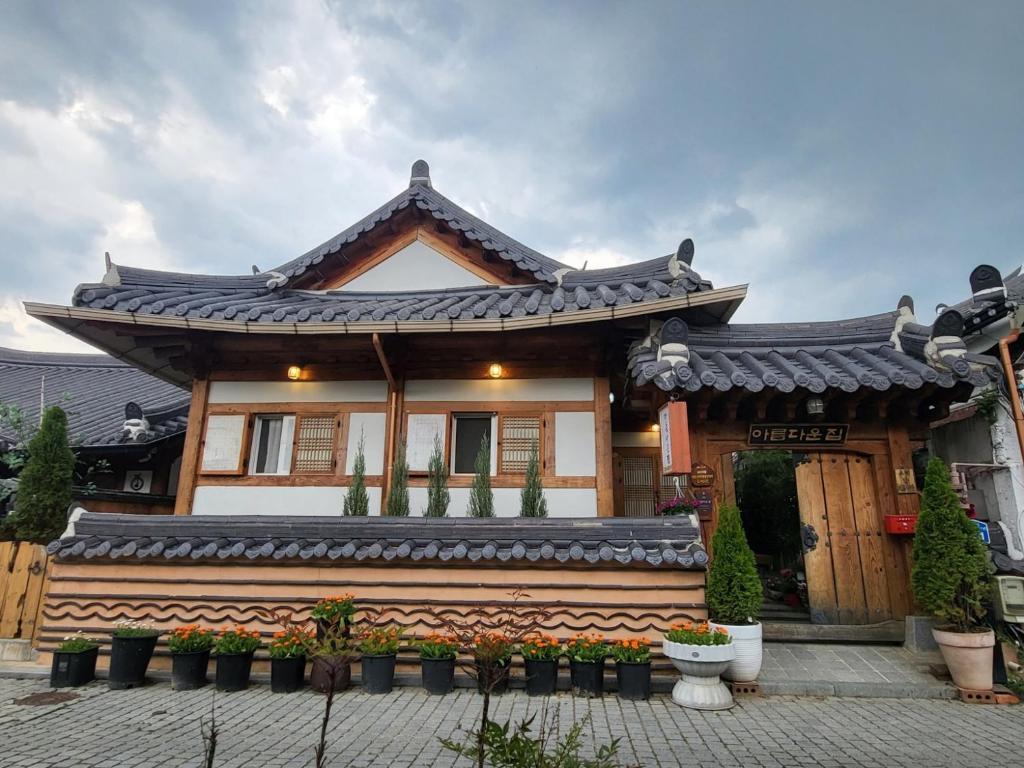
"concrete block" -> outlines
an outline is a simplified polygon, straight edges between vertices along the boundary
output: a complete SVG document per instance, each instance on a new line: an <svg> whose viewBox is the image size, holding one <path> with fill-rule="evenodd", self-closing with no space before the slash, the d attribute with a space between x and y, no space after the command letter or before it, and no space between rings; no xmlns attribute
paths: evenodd
<svg viewBox="0 0 1024 768"><path fill-rule="evenodd" d="M935 621L930 617L924 616L907 616L905 620L905 636L904 645L906 649L915 652L931 652L938 651L938 647L932 635L932 629Z"/></svg>
<svg viewBox="0 0 1024 768"><path fill-rule="evenodd" d="M10 639L0 639L0 661L8 661L19 662L32 660L32 650L30 640Z"/></svg>

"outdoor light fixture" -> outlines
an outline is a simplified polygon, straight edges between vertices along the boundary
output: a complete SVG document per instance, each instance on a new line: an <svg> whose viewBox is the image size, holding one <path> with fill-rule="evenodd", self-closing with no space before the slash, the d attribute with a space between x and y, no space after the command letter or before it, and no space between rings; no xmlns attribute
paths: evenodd
<svg viewBox="0 0 1024 768"><path fill-rule="evenodd" d="M809 397L806 402L806 410L809 415L819 415L824 413L824 403L821 397Z"/></svg>
<svg viewBox="0 0 1024 768"><path fill-rule="evenodd" d="M302 374L302 370L301 366L295 365L290 365L287 370L287 378L293 381L297 381L301 378Z"/></svg>
<svg viewBox="0 0 1024 768"><path fill-rule="evenodd" d="M502 377L504 372L501 363L493 363L489 365L488 373L491 378L497 379Z"/></svg>
<svg viewBox="0 0 1024 768"><path fill-rule="evenodd" d="M614 404L615 400L615 396L613 392L609 392L609 402Z"/></svg>
<svg viewBox="0 0 1024 768"><path fill-rule="evenodd" d="M660 425L656 422L651 424L650 429L651 431L655 433L659 433L660 431Z"/></svg>

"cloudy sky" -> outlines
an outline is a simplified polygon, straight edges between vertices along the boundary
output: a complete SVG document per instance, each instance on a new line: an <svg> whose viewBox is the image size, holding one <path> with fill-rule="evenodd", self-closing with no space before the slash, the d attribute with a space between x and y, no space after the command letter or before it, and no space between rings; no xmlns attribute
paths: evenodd
<svg viewBox="0 0 1024 768"><path fill-rule="evenodd" d="M78 343L25 317L22 300L68 303L74 285L102 278L104 250L125 265L215 273L241 273L282 263L336 233L404 188L413 159L426 158L437 189L526 244L567 263L604 266L665 255L688 235L696 240L695 268L718 286L749 282L749 296L736 321L822 320L892 310L902 292L915 296L919 316L930 320L935 303L966 297L968 271L983 261L1010 272L1024 257L1024 4L1017 2L700 2L318 2L3 2L0 18L0 345L39 349L85 349Z"/></svg>

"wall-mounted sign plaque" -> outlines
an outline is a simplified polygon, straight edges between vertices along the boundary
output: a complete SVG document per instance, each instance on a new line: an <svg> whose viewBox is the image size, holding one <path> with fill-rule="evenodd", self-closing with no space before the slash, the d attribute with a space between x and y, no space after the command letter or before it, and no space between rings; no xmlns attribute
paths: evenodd
<svg viewBox="0 0 1024 768"><path fill-rule="evenodd" d="M715 472L710 466L701 462L693 463L690 475L690 486L698 488L713 487L715 480Z"/></svg>
<svg viewBox="0 0 1024 768"><path fill-rule="evenodd" d="M896 468L895 474L897 493L902 494L912 494L917 492L916 484L914 474L912 469Z"/></svg>
<svg viewBox="0 0 1024 768"><path fill-rule="evenodd" d="M847 439L849 424L810 423L808 424L751 424L748 433L748 445L802 446L817 445L823 446L844 444Z"/></svg>

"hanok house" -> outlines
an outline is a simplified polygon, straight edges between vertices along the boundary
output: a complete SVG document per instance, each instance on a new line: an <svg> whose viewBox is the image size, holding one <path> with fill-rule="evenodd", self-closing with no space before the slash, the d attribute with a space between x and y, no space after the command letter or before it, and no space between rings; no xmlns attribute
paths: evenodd
<svg viewBox="0 0 1024 768"><path fill-rule="evenodd" d="M98 632L122 616L149 617L159 623L257 621L259 606L307 609L318 597L347 590L417 633L432 625L439 610L461 616L502 604L512 587L525 586L532 600L555 605L549 628L561 636L586 628L612 635L655 634L680 618L704 616L704 570L718 502L730 498L737 452L780 447L795 453L800 512L798 566L806 571L810 619L855 625L902 618L910 609L907 537L886 534L885 517L918 511L912 459L930 421L999 373L994 359L965 354L956 317L943 315L934 328L918 324L907 301L896 312L839 322L771 325L730 325L747 287L716 288L693 271L691 240L670 255L612 269L576 270L512 240L434 190L426 163L418 161L407 190L321 245L271 270L236 277L165 273L110 264L102 281L77 288L70 306L28 304L29 313L193 394L173 519L86 515L51 550L56 556L45 612L44 647L76 627ZM426 507L427 459L437 435L452 475L449 519L379 518L397 445L407 445L413 516ZM674 478L663 476L656 425L659 408L669 401L687 404L689 428L673 418L662 436L690 448L694 472L679 487L701 507L698 516L655 517L656 504L678 493ZM465 519L475 453L488 439L497 520ZM538 443L550 520L517 519L529 446ZM363 444L372 518L340 517L359 444Z"/></svg>

